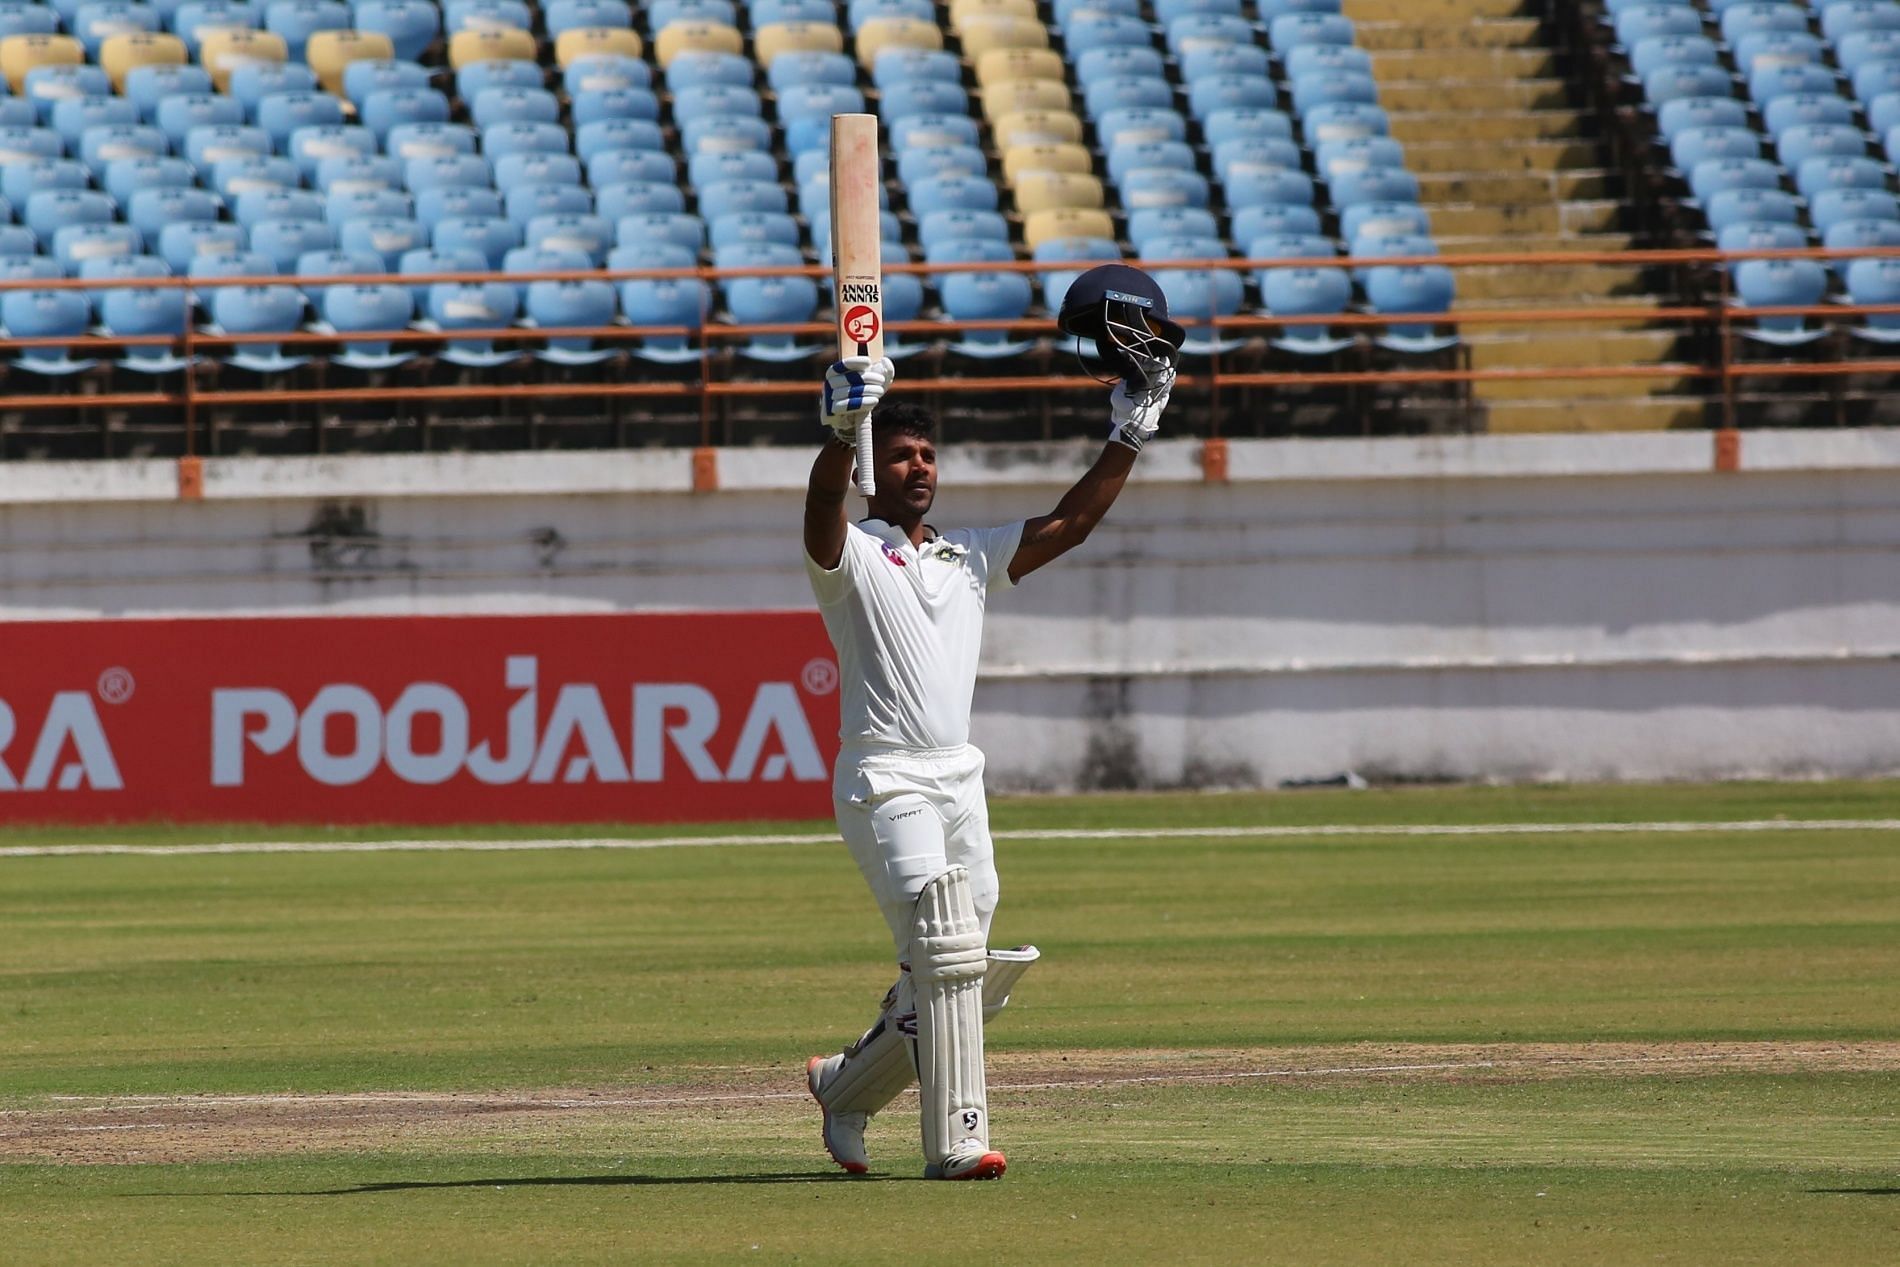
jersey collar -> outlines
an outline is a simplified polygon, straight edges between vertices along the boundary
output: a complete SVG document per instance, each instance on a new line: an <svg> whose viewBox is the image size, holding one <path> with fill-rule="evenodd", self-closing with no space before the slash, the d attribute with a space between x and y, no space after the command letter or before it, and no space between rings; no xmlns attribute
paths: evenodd
<svg viewBox="0 0 1900 1267"><path fill-rule="evenodd" d="M903 530L888 522L874 517L868 517L857 522L860 528L890 544L905 549L916 550L907 534ZM930 525L925 524L925 545L937 539L940 534Z"/></svg>

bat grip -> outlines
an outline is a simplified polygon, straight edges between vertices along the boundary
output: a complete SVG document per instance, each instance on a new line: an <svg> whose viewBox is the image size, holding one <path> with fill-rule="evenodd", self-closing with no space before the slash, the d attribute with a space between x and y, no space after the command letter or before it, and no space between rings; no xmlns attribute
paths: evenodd
<svg viewBox="0 0 1900 1267"><path fill-rule="evenodd" d="M856 479L859 490L864 497L868 498L876 494L876 485L873 463L874 452L871 413L867 410L857 424L856 447Z"/></svg>

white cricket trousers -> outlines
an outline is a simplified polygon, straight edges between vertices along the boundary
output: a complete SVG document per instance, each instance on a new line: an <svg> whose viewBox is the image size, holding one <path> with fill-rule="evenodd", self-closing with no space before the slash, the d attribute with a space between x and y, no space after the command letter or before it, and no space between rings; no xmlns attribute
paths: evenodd
<svg viewBox="0 0 1900 1267"><path fill-rule="evenodd" d="M982 782L985 761L982 752L973 746L927 750L845 746L834 772L834 806L841 833L889 926L899 963L908 961L914 905L927 882L953 864L968 868L976 908L986 939L1000 892Z"/></svg>

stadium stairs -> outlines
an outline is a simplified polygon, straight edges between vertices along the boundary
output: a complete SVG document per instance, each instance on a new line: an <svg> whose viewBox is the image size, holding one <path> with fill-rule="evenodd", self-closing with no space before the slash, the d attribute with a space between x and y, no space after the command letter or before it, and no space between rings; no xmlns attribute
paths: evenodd
<svg viewBox="0 0 1900 1267"><path fill-rule="evenodd" d="M1395 137L1403 142L1441 249L1445 254L1622 251L1633 245L1616 172L1580 80L1552 42L1552 30L1525 0L1346 0L1343 11L1355 21L1360 44L1369 51ZM1659 303L1635 266L1586 264L1474 267L1457 269L1457 307L1468 309L1628 306L1628 322L1582 326L1474 327L1467 332L1475 368L1661 363L1670 359L1677 332L1652 328L1642 314ZM1671 379L1481 381L1474 387L1492 432L1641 429L1702 425L1704 404L1688 384Z"/></svg>

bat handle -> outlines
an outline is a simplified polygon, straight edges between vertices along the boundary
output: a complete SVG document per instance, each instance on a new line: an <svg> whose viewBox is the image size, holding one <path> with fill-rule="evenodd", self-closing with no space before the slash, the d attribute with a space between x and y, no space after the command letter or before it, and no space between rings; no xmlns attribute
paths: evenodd
<svg viewBox="0 0 1900 1267"><path fill-rule="evenodd" d="M866 412L857 425L856 448L856 476L858 488L865 498L875 496L876 484L873 466L873 431L870 411Z"/></svg>

